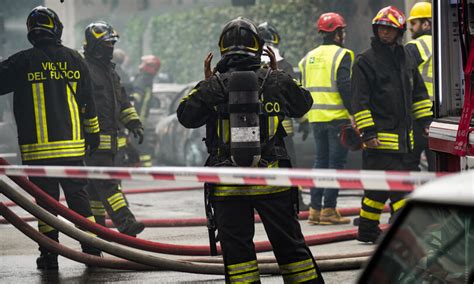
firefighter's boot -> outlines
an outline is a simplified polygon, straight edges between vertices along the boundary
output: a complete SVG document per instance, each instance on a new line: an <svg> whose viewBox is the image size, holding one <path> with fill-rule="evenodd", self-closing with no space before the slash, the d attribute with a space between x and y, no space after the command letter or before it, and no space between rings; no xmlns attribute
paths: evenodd
<svg viewBox="0 0 474 284"><path fill-rule="evenodd" d="M118 226L119 231L124 234L134 237L140 233L144 230L145 226L142 222L138 222L133 216L128 216L123 223Z"/></svg>
<svg viewBox="0 0 474 284"><path fill-rule="evenodd" d="M42 252L40 256L36 259L37 269L44 270L58 270L58 255L56 254L51 253L47 252Z"/></svg>
<svg viewBox="0 0 474 284"><path fill-rule="evenodd" d="M351 219L342 217L339 211L335 208L324 208L321 212L320 221L320 225L332 225L349 224Z"/></svg>
<svg viewBox="0 0 474 284"><path fill-rule="evenodd" d="M359 225L357 239L358 241L368 243L376 243L377 240L382 232L380 228L378 227L379 223L378 221L371 220L361 217L359 221Z"/></svg>
<svg viewBox="0 0 474 284"><path fill-rule="evenodd" d="M320 223L320 219L321 211L320 209L313 209L311 206L309 209L308 223L313 225L317 225Z"/></svg>

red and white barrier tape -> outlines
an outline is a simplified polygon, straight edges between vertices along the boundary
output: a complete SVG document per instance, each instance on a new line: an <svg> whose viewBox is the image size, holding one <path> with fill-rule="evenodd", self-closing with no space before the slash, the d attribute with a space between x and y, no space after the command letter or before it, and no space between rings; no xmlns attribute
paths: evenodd
<svg viewBox="0 0 474 284"><path fill-rule="evenodd" d="M279 186L292 186L349 189L412 191L416 187L447 173L411 172L381 171L353 170L313 169L272 169L250 168L222 168L200 167L163 167L141 168L101 167L75 167L53 166L0 166L0 175L23 176L51 177L101 179L113 179L151 181L163 180L170 181L203 182L237 184L272 185Z"/></svg>

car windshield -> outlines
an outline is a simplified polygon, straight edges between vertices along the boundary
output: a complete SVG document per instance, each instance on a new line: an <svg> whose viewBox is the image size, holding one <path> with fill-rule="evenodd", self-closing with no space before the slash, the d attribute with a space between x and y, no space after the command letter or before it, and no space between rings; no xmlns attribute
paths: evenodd
<svg viewBox="0 0 474 284"><path fill-rule="evenodd" d="M381 253L375 256L363 277L368 275L368 279L363 283L468 283L469 276L474 266L474 209L467 207L455 207L427 205L415 205L410 208L403 221L395 231L388 242L382 243Z"/></svg>

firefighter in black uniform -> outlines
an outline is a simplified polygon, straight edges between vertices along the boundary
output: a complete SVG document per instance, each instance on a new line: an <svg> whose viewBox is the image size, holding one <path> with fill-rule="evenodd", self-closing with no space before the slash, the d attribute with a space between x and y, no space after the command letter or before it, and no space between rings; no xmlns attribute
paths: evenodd
<svg viewBox="0 0 474 284"><path fill-rule="evenodd" d="M405 15L392 5L381 9L372 22L374 35L370 49L357 56L354 66L351 84L353 97L352 104L355 121L364 141L363 169L374 170L387 170L404 171L411 170L411 166L407 162L407 154L414 150L413 133L413 120L417 120L424 125L425 134L432 117L431 102L416 63L407 53L405 47L399 43L406 28ZM392 214L398 212L403 206L405 201L403 192L372 191L365 191L360 212L359 228L357 240L364 242L375 242L381 233L378 225L385 202L390 197Z"/></svg>
<svg viewBox="0 0 474 284"><path fill-rule="evenodd" d="M47 165L82 166L87 145L91 151L99 146L99 125L93 100L91 96L91 83L89 71L83 59L79 53L62 45L61 40L63 25L55 12L46 7L38 6L31 11L27 20L28 40L33 44L32 48L20 52L0 63L0 94L14 92L14 112L17 125L19 142L23 164L30 165ZM88 181L82 179L30 178L31 181L57 200L59 200L59 184L63 190L69 207L76 212L94 222L85 188ZM37 269L58 270L57 255L40 246L41 255L37 260ZM39 232L58 242L58 230L40 220L38 222ZM83 252L100 256L100 251L82 244ZM48 206L39 201L39 206Z"/></svg>
<svg viewBox="0 0 474 284"><path fill-rule="evenodd" d="M261 68L261 58L264 41L260 38L256 27L250 20L239 17L227 23L224 27L219 40L219 45L222 57L213 72L210 71L211 52L205 60L205 69L206 79L200 82L180 104L177 111L179 122L187 128L196 128L206 125L207 136L205 141L210 155L206 163L207 166L215 167L240 165L244 154L253 152L256 148L244 148L258 139L261 145L260 160L253 155L252 166L265 167L287 167L291 164L283 141L284 133L282 122L286 116L300 117L310 109L312 102L309 92L305 90L289 75L276 69L276 61L272 61L272 69ZM297 193L295 188L271 186L243 186L227 184L213 184L209 199L214 206L218 237L222 248L227 282L260 283L260 278L253 241L254 229L254 210L257 210L262 219L285 282L292 283L298 282L319 283L324 282L311 252L305 243L297 217ZM238 124L252 119L250 113L240 120L234 120L236 112L252 112L260 120L258 128L233 128ZM241 101L231 105L231 99L239 98L239 94L247 94L249 89L253 89L252 96L257 98L259 107L246 102L247 96L240 96ZM238 144L244 149L243 154L239 154ZM241 74L247 76L252 80L242 80ZM273 52L269 48L267 52L274 58ZM235 91L236 86L242 90Z"/></svg>
<svg viewBox="0 0 474 284"><path fill-rule="evenodd" d="M141 63L139 67L139 73L134 77L133 84L134 90L131 96L135 107L138 111L139 118L146 124L146 120L152 107L158 108L160 103L156 98L152 101L153 91L153 81L159 70L161 65L159 58L153 55L146 55L141 58ZM152 167L152 161L153 145L150 143L145 143L144 147L142 146L140 150L139 160L142 167ZM154 131L154 128L150 129L146 127L146 131Z"/></svg>
<svg viewBox="0 0 474 284"><path fill-rule="evenodd" d="M134 107L130 103L123 87L111 61L113 54L114 45L119 36L115 30L106 22L98 21L87 26L85 32L84 54L91 74L93 88L92 92L96 105L101 127L100 136L100 145L97 151L87 158L85 163L89 166L97 166L112 167L117 165L117 153L120 148L125 146L125 139L119 139L118 133L123 125L139 139L140 144L143 140L143 128ZM117 180L91 180L87 188L90 197L92 211L98 223L105 226L105 210L117 228L120 232L134 237L144 229L143 223L137 222L121 189L121 182Z"/></svg>

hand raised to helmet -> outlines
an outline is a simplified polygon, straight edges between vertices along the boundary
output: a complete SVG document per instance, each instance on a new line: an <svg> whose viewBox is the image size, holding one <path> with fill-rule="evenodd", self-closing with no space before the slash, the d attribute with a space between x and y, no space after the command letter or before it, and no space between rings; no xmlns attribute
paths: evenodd
<svg viewBox="0 0 474 284"><path fill-rule="evenodd" d="M270 46L266 46L266 47L263 54L269 57L270 59L270 68L273 70L277 70L278 68L278 66L275 54L271 47Z"/></svg>
<svg viewBox="0 0 474 284"><path fill-rule="evenodd" d="M210 78L216 72L215 68L213 71L211 68L211 62L213 58L213 56L212 52L209 52L206 57L204 61L204 72L205 78L206 80Z"/></svg>

